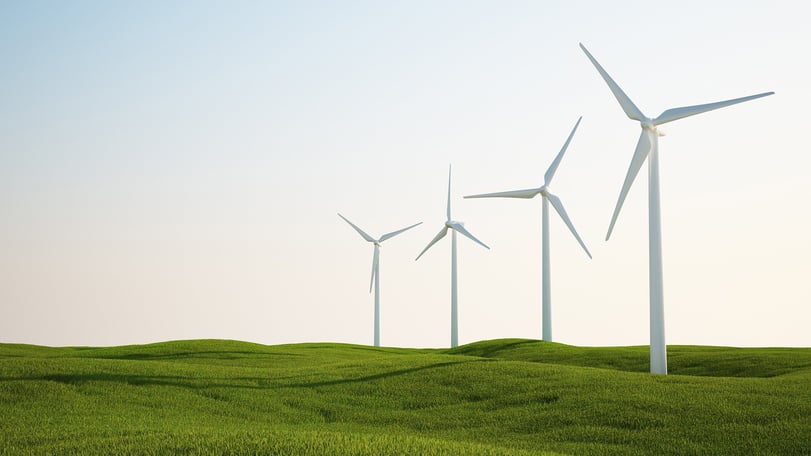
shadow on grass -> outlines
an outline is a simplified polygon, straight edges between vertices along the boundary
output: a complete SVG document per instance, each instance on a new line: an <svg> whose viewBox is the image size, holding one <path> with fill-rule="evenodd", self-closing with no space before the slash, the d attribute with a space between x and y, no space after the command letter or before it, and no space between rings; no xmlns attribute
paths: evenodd
<svg viewBox="0 0 811 456"><path fill-rule="evenodd" d="M452 349L446 351L446 353L451 354L477 356L487 358L495 356L497 353L524 345L533 344L541 344L544 342L533 340L521 340L509 343L498 343L483 347L481 343L472 344Z"/></svg>
<svg viewBox="0 0 811 456"><path fill-rule="evenodd" d="M405 375L412 373L454 365L475 362L487 362L491 360L473 360L469 361L456 361L436 363L412 368L389 371L361 377L311 382L289 383L282 383L281 380L312 376L306 374L297 376L277 377L191 377L160 375L131 375L100 373L78 374L53 374L11 377L0 378L0 382L25 381L49 381L76 386L94 382L111 382L136 386L162 386L177 387L201 390L216 388L234 388L264 390L290 388L311 388L365 382Z"/></svg>
<svg viewBox="0 0 811 456"><path fill-rule="evenodd" d="M399 376L421 371L455 365L465 364L475 362L488 362L492 360L471 360L469 361L453 361L437 363L427 365L418 367L398 370L375 374L363 377L318 382L294 384L286 385L286 387L316 387L363 382Z"/></svg>
<svg viewBox="0 0 811 456"><path fill-rule="evenodd" d="M198 351L181 353L161 354L139 353L117 354L99 354L86 356L87 358L106 359L139 360L153 360L192 359L197 357L205 359L221 359L225 360L254 358L252 359L272 359L276 357L300 357L305 355L300 354L283 352L269 353L261 353L246 351L214 351Z"/></svg>

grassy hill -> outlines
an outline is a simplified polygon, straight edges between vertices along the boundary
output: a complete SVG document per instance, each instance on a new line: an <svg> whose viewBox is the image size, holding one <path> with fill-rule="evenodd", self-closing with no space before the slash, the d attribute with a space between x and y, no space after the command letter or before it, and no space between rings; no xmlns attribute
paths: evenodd
<svg viewBox="0 0 811 456"><path fill-rule="evenodd" d="M379 348L340 344L305 344L268 346L225 340L201 340L102 348L54 348L0 343L0 454L356 454L360 455L397 454L811 454L811 349L668 346L671 376L648 375L648 347L583 348L528 340L485 341L447 350Z"/></svg>

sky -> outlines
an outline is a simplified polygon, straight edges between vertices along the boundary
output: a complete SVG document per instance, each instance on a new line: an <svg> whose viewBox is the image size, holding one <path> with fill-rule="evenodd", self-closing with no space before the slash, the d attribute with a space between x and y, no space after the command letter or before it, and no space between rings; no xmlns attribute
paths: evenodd
<svg viewBox="0 0 811 456"><path fill-rule="evenodd" d="M578 45L581 41L645 114L653 118L666 109L774 91L776 95L669 123L659 143L667 343L737 346L811 346L811 209L811 156L805 135L811 92L809 6L802 1L668 2L316 1L252 2L4 1L0 12L0 341L57 346L105 346L200 338L236 339L266 344L326 341L372 345L373 297L368 291L373 248L337 215L338 211L374 237L422 221L420 226L385 242L381 250L381 345L444 348L450 343L450 237L415 262L416 256L444 225L448 167L453 164L452 215L491 250L459 237L459 341L541 337L541 200L463 199L463 195L537 187L579 116L584 116L552 184L593 256L590 261L555 213L550 221L553 331L557 343L596 346L648 344L647 175L642 171L631 189L609 242L604 236L639 134L639 123L629 120Z"/></svg>

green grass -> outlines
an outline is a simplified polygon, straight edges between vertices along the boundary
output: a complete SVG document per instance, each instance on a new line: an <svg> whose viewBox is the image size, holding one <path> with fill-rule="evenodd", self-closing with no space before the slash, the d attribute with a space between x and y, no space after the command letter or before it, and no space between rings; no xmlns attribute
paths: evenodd
<svg viewBox="0 0 811 456"><path fill-rule="evenodd" d="M743 348L668 346L670 376L648 375L648 347L577 347L527 340L484 341L449 350L377 348L342 344L309 344L266 346L235 341L201 340L102 348L54 348L0 343L0 454L354 454L450 454L811 454L811 348Z"/></svg>

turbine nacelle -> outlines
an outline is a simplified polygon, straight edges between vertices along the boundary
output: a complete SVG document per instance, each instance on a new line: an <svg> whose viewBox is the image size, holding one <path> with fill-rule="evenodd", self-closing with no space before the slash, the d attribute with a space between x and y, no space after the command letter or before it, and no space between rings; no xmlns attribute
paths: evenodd
<svg viewBox="0 0 811 456"><path fill-rule="evenodd" d="M664 130L660 128L655 124L655 120L647 118L644 118L640 123L641 129L652 132L656 134L660 137L667 135Z"/></svg>

